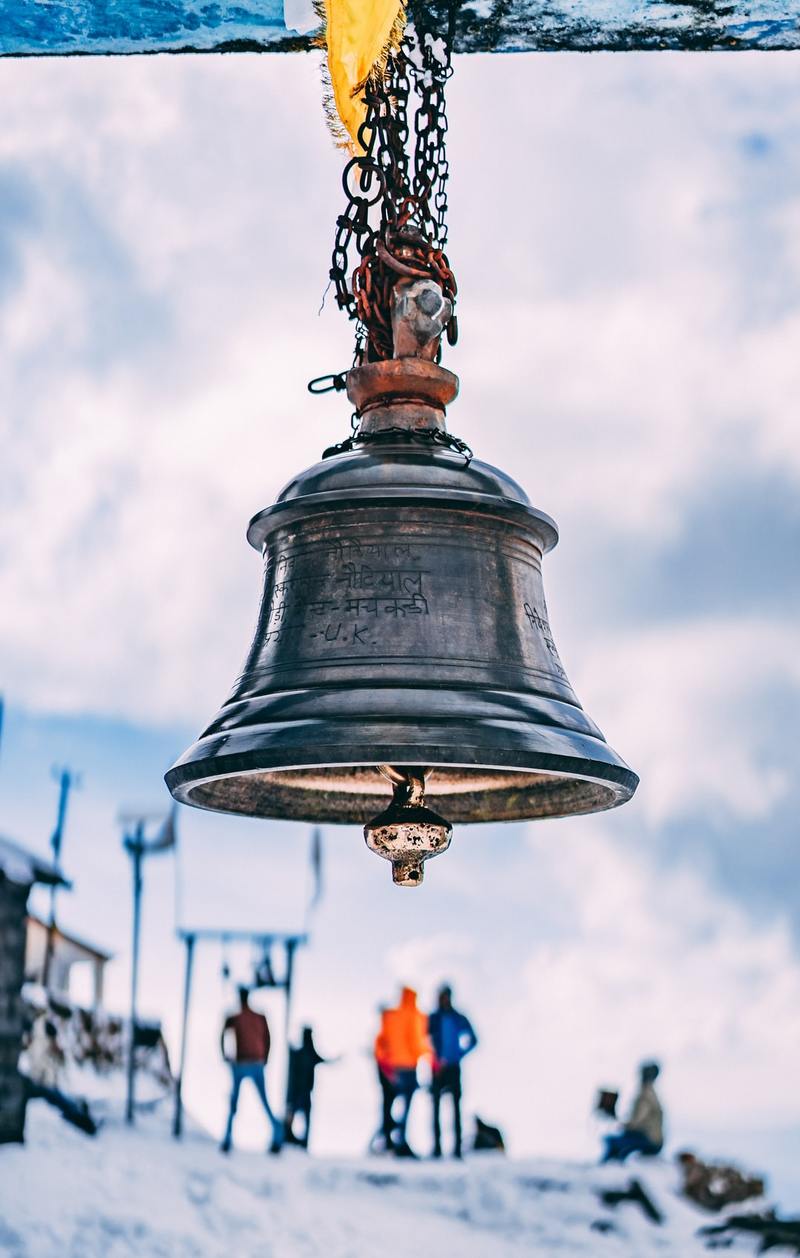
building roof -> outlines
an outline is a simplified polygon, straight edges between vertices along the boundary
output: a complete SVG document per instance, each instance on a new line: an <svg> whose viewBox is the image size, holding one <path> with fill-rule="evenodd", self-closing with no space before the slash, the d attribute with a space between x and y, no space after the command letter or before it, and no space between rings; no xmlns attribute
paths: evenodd
<svg viewBox="0 0 800 1258"><path fill-rule="evenodd" d="M65 930L59 926L54 927L54 937L88 954L92 957L104 961L110 961L114 954L103 949ZM28 913L28 921L44 930L48 930L48 924L35 914Z"/></svg>
<svg viewBox="0 0 800 1258"><path fill-rule="evenodd" d="M70 886L68 881L54 864L5 837L0 835L0 873L10 881L23 886L28 886L36 882L54 885Z"/></svg>

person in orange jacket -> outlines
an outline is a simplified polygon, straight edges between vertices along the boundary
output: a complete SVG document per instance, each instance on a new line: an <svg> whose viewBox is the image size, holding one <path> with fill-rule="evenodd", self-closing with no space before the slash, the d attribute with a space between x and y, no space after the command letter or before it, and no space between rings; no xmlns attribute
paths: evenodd
<svg viewBox="0 0 800 1258"><path fill-rule="evenodd" d="M391 1075L391 1068L385 1053L385 1025L386 1007L380 1006L379 1011L381 1020L380 1028L373 1047L382 1099L382 1114L380 1126L370 1144L370 1152L387 1151L391 1148L393 1127L392 1109L396 1094Z"/></svg>
<svg viewBox="0 0 800 1258"><path fill-rule="evenodd" d="M381 1129L386 1146L398 1156L415 1157L407 1142L407 1126L411 1102L417 1087L417 1067L419 1060L432 1054L427 1032L428 1017L417 1007L415 990L404 986L398 1007L382 1010L380 1028L374 1048L383 1097L383 1116ZM403 1104L399 1116L396 1120L392 1112L394 1102L399 1099Z"/></svg>

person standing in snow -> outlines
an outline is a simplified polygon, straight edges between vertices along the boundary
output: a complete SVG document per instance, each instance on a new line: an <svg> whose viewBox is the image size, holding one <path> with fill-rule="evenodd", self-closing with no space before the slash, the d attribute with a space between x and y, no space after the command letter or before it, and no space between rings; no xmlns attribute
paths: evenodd
<svg viewBox="0 0 800 1258"><path fill-rule="evenodd" d="M387 1151L391 1148L393 1128L392 1108L396 1093L389 1071L390 1067L388 1061L384 1056L386 1039L385 1032L385 1023L386 1007L379 1007L380 1021L380 1028L374 1044L374 1055L381 1092L381 1123L370 1143L370 1152Z"/></svg>
<svg viewBox="0 0 800 1258"><path fill-rule="evenodd" d="M313 1035L311 1027L304 1027L302 1035L301 1045L289 1048L289 1057L287 1092L287 1107L284 1128L284 1138L287 1143L295 1144L307 1149L309 1141L311 1108L316 1066L327 1062L317 1051L313 1041ZM295 1118L302 1115L304 1122L302 1135L298 1138L293 1131Z"/></svg>
<svg viewBox="0 0 800 1258"><path fill-rule="evenodd" d="M387 1147L398 1157L416 1157L407 1142L407 1125L412 1098L417 1088L417 1067L421 1058L430 1056L431 1051L427 1033L427 1017L417 1007L415 990L404 986L398 1007L383 1010L380 1030L375 1043L375 1053L383 1094L383 1132ZM401 1102L400 1115L395 1119L392 1108L394 1101Z"/></svg>
<svg viewBox="0 0 800 1258"><path fill-rule="evenodd" d="M630 1116L620 1132L605 1137L605 1149L601 1162L617 1161L623 1162L632 1154L637 1152L646 1156L656 1156L663 1149L664 1135L663 1110L653 1086L660 1073L660 1068L656 1062L647 1062L640 1067L640 1088Z"/></svg>
<svg viewBox="0 0 800 1258"><path fill-rule="evenodd" d="M233 1122L237 1109L240 1089L243 1081L249 1078L253 1083L271 1124L273 1133L270 1152L276 1153L280 1151L282 1139L282 1127L270 1107L266 1091L265 1070L269 1055L271 1039L266 1017L249 1006L249 993L247 987L239 987L240 1011L226 1018L221 1035L221 1049L223 1057L230 1063L232 1074L232 1088L229 1111L225 1134L221 1146L221 1152L228 1153L231 1148ZM226 1034L233 1032L235 1043L235 1055L231 1059L226 1050Z"/></svg>
<svg viewBox="0 0 800 1258"><path fill-rule="evenodd" d="M461 1061L477 1044L477 1036L468 1018L453 1007L451 987L444 984L438 994L438 1007L429 1017L428 1028L433 1054L431 1091L433 1104L433 1135L434 1139L433 1158L442 1157L440 1112L441 1098L447 1092L452 1097L454 1129L454 1158L462 1158L461 1098L462 1094Z"/></svg>

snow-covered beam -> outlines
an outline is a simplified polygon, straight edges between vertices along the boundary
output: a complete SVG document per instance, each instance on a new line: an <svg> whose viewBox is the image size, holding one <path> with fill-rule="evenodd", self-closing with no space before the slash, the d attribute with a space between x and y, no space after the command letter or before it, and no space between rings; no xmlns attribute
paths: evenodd
<svg viewBox="0 0 800 1258"><path fill-rule="evenodd" d="M463 52L562 51L800 49L800 17L797 0L560 0L479 0L461 5L456 48ZM311 0L286 0L286 17L283 0L0 0L0 56L152 54L162 52L298 51L310 48L309 20ZM291 29L295 21L304 33Z"/></svg>

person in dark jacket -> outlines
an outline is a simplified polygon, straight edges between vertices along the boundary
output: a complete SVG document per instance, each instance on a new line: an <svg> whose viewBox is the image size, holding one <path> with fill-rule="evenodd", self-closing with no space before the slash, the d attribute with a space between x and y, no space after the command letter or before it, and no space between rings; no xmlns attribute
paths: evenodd
<svg viewBox="0 0 800 1258"><path fill-rule="evenodd" d="M309 1141L311 1109L316 1067L327 1062L317 1051L313 1041L313 1035L311 1027L304 1027L300 1045L291 1047L289 1051L287 1098L284 1138L287 1143L295 1144L307 1149ZM303 1119L303 1129L299 1138L294 1131L294 1121L299 1114Z"/></svg>
<svg viewBox="0 0 800 1258"><path fill-rule="evenodd" d="M453 1007L451 987L444 985L438 993L438 1007L429 1017L428 1028L433 1050L432 1079L434 1158L442 1157L440 1112L441 1098L447 1092L452 1097L454 1116L454 1157L460 1158L462 1154L461 1098L462 1094L461 1061L477 1044L477 1036L468 1018Z"/></svg>
<svg viewBox="0 0 800 1258"><path fill-rule="evenodd" d="M249 1006L249 993L247 987L239 987L240 1011L226 1018L221 1035L221 1049L223 1057L230 1063L232 1074L232 1089L227 1124L221 1147L221 1152L228 1153L231 1147L233 1124L238 1105L239 1094L242 1082L249 1078L253 1083L272 1127L272 1139L270 1151L276 1153L280 1151L283 1131L270 1106L266 1092L265 1071L270 1049L271 1037L266 1017ZM235 1056L231 1059L226 1050L226 1035L232 1031L235 1041Z"/></svg>

